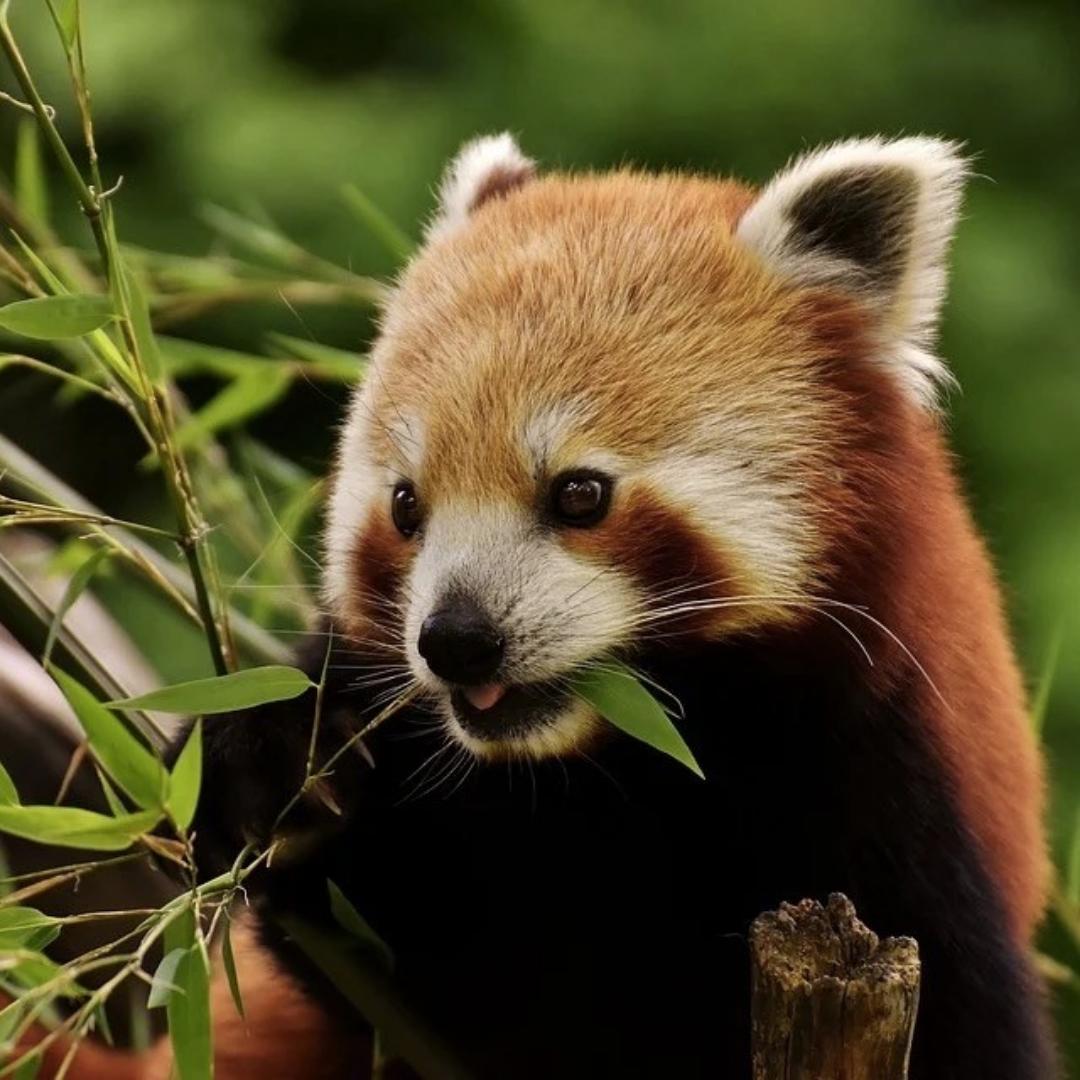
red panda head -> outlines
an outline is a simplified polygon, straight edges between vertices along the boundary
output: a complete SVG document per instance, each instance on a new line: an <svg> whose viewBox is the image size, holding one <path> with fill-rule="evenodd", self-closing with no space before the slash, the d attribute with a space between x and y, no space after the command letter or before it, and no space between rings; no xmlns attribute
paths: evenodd
<svg viewBox="0 0 1080 1080"><path fill-rule="evenodd" d="M952 145L924 138L849 141L800 158L760 192L734 182L633 172L542 177L506 135L469 144L447 170L438 213L385 309L369 375L356 395L340 447L327 536L327 596L348 633L398 651L415 679L437 699L450 731L480 756L560 754L581 744L599 723L566 686L580 668L663 641L715 638L795 624L842 570L839 552L875 513L873 484L888 472L888 452L852 455L891 425L924 423L945 370L928 350L943 289L946 253L965 167Z"/></svg>

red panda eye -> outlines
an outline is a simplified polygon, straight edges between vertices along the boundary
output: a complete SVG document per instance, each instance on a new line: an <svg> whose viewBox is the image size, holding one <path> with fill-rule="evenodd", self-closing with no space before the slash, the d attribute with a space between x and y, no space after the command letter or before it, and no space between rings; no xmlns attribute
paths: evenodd
<svg viewBox="0 0 1080 1080"><path fill-rule="evenodd" d="M586 469L562 474L556 478L551 487L551 511L554 518L560 523L576 527L588 527L601 521L609 509L612 483L610 478L597 472Z"/></svg>
<svg viewBox="0 0 1080 1080"><path fill-rule="evenodd" d="M421 522L421 511L419 501L413 485L407 481L399 481L394 487L391 506L391 514L395 526L402 535L408 537L415 533Z"/></svg>

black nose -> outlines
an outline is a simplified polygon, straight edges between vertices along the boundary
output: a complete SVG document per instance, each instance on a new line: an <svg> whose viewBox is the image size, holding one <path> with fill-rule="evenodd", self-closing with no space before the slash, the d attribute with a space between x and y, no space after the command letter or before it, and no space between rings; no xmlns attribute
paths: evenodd
<svg viewBox="0 0 1080 1080"><path fill-rule="evenodd" d="M467 686L480 684L491 680L503 658L505 647L504 639L488 618L476 605L464 600L455 600L428 616L422 625L418 640L418 650L433 673L447 681Z"/></svg>

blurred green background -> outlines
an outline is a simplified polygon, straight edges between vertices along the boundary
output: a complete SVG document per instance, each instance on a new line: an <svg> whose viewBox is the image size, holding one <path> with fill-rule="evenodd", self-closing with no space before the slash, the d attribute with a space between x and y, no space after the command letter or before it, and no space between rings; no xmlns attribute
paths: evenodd
<svg viewBox="0 0 1080 1080"><path fill-rule="evenodd" d="M957 243L941 348L961 381L949 413L962 473L1002 573L1021 655L1033 685L1061 641L1045 724L1053 774L1055 846L1063 863L1080 804L1080 479L1080 138L1080 4L932 1L719 4L705 0L651 2L440 0L98 0L85 5L87 54L101 154L108 177L125 176L117 204L123 241L169 251L202 253L212 242L197 213L206 202L265 213L287 233L324 256L367 273L388 273L393 263L346 211L339 188L352 181L415 236L446 156L474 133L510 128L547 167L602 168L623 162L721 172L763 181L794 152L820 142L860 133L941 133L966 142L977 163ZM144 515L158 483L135 470L136 438L90 401L68 408L63 426L48 416L55 389L34 375L0 376L0 427L99 503L125 517ZM267 327L354 349L370 336L370 314L360 307L293 310L278 302L241 306L190 321L173 332L253 349ZM317 474L323 470L340 410L341 390L302 383L256 425L258 435ZM16 1L13 21L48 100L68 101L62 62L40 4ZM156 650L167 677L186 676L205 662L198 642L168 641ZM76 212L54 184L54 215L75 225ZM13 112L2 117L4 146L12 146ZM65 133L77 137L72 109L60 114Z"/></svg>

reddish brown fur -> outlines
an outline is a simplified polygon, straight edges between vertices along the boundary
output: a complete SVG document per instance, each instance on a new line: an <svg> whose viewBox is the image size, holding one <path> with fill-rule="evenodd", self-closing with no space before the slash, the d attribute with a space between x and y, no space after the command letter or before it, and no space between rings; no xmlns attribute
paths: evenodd
<svg viewBox="0 0 1080 1080"><path fill-rule="evenodd" d="M968 826L979 843L993 879L1000 885L1015 935L1026 943L1043 912L1048 874L1042 819L1045 796L1042 764L1028 722L1021 679L1011 649L994 571L961 496L938 418L913 403L875 359L864 316L845 298L818 294L810 298L807 320L830 354L822 369L828 391L840 394L847 417L841 443L845 466L843 483L822 484L830 514L829 596L865 607L891 634L853 616L844 619L871 648L875 664L866 674L886 689L911 652L926 671L919 702L927 733L943 757Z"/></svg>
<svg viewBox="0 0 1080 1080"><path fill-rule="evenodd" d="M354 554L356 603L355 610L366 614L364 620L350 627L354 633L370 641L388 643L400 621L396 606L410 559L410 549L393 525L384 508L380 507L371 516L370 522L360 535Z"/></svg>
<svg viewBox="0 0 1080 1080"><path fill-rule="evenodd" d="M214 1020L214 1080L295 1080L299 1077L323 1080L368 1076L372 1049L367 1035L345 1038L341 1027L310 999L258 944L253 933L242 920L233 931L233 946L246 1017L237 1014L224 972L218 972L211 986L211 1015ZM67 1075L68 1080L170 1080L173 1074L173 1056L168 1038L163 1038L145 1054L135 1055L99 1046L89 1039L82 1044ZM71 1044L59 1038L45 1051L41 1076L56 1075ZM21 1053L48 1035L44 1028L34 1028L20 1046Z"/></svg>
<svg viewBox="0 0 1080 1080"><path fill-rule="evenodd" d="M614 565L628 573L660 604L719 599L731 593L730 584L740 579L731 566L723 561L705 531L688 520L686 514L666 504L648 488L633 488L627 493L619 492L608 516L598 527L587 530L568 530L565 539L567 548L597 560L598 565ZM717 623L715 611L683 612L658 622L644 633L648 637L712 633Z"/></svg>
<svg viewBox="0 0 1080 1080"><path fill-rule="evenodd" d="M383 378L370 399L372 412L415 409L428 425L422 497L430 503L503 499L525 506L535 499L535 481L519 447L522 422L539 403L581 395L595 405L589 442L632 459L663 453L675 430L718 408L764 432L762 444L739 451L798 486L806 530L793 545L809 570L804 593L864 606L891 634L860 616L831 608L865 641L875 660L866 677L888 684L909 649L935 684L922 692L925 727L950 770L965 817L1002 889L1017 935L1027 938L1039 916L1045 891L1046 860L1041 828L1043 779L992 570L960 496L936 417L915 403L879 359L872 315L852 297L786 284L733 238L732 229L754 194L741 184L619 173L600 177L545 177L482 207L462 233L442 239L410 269L388 314L379 356ZM663 510L663 491L631 495L634 506L615 507L608 527L566 537L567 546L630 569L648 589L671 585L686 562L708 575L732 578L730 592L754 592L756 567L720 538L696 533L684 505ZM796 608L762 605L757 622L791 620ZM572 436L555 465L566 468L585 443ZM408 550L407 542L388 539L380 524L378 545Z"/></svg>

